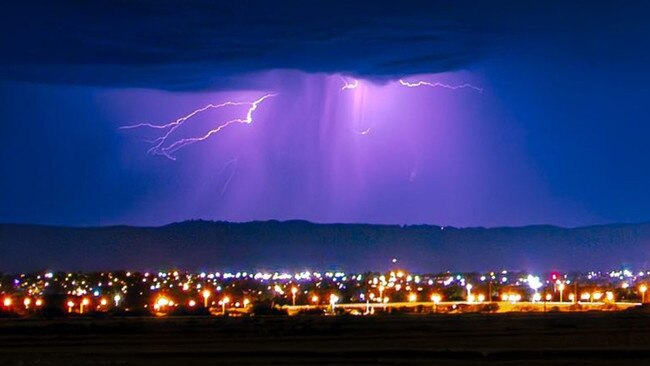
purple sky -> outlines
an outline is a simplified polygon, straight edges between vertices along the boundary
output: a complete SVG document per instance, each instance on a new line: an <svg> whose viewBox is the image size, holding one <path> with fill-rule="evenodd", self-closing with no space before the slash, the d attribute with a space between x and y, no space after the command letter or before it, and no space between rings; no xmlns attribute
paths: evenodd
<svg viewBox="0 0 650 366"><path fill-rule="evenodd" d="M647 30L648 4L628 0L617 4L586 1L558 2L500 0L492 2L415 0L404 4L385 1L246 2L250 6L198 0L186 7L177 2L143 1L126 6L68 1L52 4L24 0L0 10L0 22L10 29L21 29L15 36L0 38L0 172L0 222L76 225L158 225L190 219L231 220L302 219L320 222L347 222L473 226L552 224L567 226L650 220L650 115L646 106L650 88L650 34ZM279 94L258 105L252 124L232 124L208 140L175 151L176 161L147 154L147 139L155 139L159 131L143 129L119 130L120 126L144 123L165 124L209 103L252 101L270 92ZM169 139L197 136L227 119L245 117L246 105L207 112L185 123ZM458 85L470 83L484 89L408 88L397 83L400 78ZM342 74L349 81L360 79L360 87L342 91Z"/></svg>
<svg viewBox="0 0 650 366"><path fill-rule="evenodd" d="M139 90L99 93L94 102L105 107L114 127L141 122L166 123L210 103L216 104L225 101L252 101L269 92L279 93L276 97L264 101L254 113L253 124L233 124L206 140L186 147L175 153L176 161L145 154L150 145L142 141L160 136L160 130L141 129L120 131L119 164L125 173L141 183L143 191L126 204L125 211L99 217L100 224L120 224L157 225L194 218L240 221L271 219L304 219L320 222L422 223L464 226L479 225L521 225L544 222L576 224L571 218L594 219L553 197L532 162L526 158L524 134L508 118L507 110L498 108L499 99L479 72L461 72L411 76L408 80L423 80L458 85L469 82L487 88L483 93L468 88L454 90L438 87L407 88L397 82L375 83L361 79L358 88L343 90L341 76L274 71L257 75L263 85L268 79L277 80L273 89L233 92L181 93ZM174 136L180 138L199 135L223 121L242 116L247 111L245 106L206 112L188 121Z"/></svg>

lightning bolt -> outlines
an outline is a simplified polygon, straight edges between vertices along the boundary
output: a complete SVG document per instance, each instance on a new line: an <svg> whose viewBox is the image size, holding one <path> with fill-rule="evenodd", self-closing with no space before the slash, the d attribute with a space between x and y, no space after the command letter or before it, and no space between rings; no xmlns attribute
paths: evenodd
<svg viewBox="0 0 650 366"><path fill-rule="evenodd" d="M409 82L399 79L399 83L403 86L412 88L425 86L430 87L439 87L454 90L468 88L473 89L479 92L479 93L483 93L484 89L473 85L468 83L457 85L453 85L441 83L437 82L433 83L425 81Z"/></svg>
<svg viewBox="0 0 650 366"><path fill-rule="evenodd" d="M468 88L483 93L484 89L468 83L454 85L437 82L420 81L414 82L409 82L399 78L399 84L404 87L414 88L419 87L436 87L448 89L453 90ZM351 83L346 77L339 76L343 83L343 85L341 88L342 91L353 89L355 89L361 85L358 79L352 79ZM362 131L352 131L360 135L368 135L371 131L372 125L366 129Z"/></svg>
<svg viewBox="0 0 650 366"><path fill-rule="evenodd" d="M148 123L143 123L119 127L120 130L126 130L144 127L163 130L168 129L163 135L149 142L155 145L148 150L148 154L157 155L161 155L173 160L177 160L172 154L186 146L194 143L206 140L230 125L235 123L244 124L251 124L253 121L253 113L264 100L275 96L278 94L267 94L252 102L237 102L229 101L219 104L209 104L173 121L169 123L160 125ZM241 106L244 105L250 105L244 118L237 118L226 121L201 136L181 139L170 142L170 137L173 132L193 117L208 110L214 109L218 109L230 106ZM169 142L167 146L164 145Z"/></svg>
<svg viewBox="0 0 650 366"><path fill-rule="evenodd" d="M344 84L341 88L341 90L355 89L356 88L359 86L359 80L354 78L352 82L350 82L341 76L341 80L342 80Z"/></svg>
<svg viewBox="0 0 650 366"><path fill-rule="evenodd" d="M358 79L354 79L353 78L351 82L343 76L339 76L343 83L343 85L341 88L342 91L355 89L359 87L360 83ZM362 135L366 135L371 132L370 131L372 126L362 131L357 131L353 129L352 132L356 134ZM355 99L357 99L363 95L364 94L355 93ZM363 90L360 91L363 92Z"/></svg>
<svg viewBox="0 0 650 366"><path fill-rule="evenodd" d="M237 171L238 167L238 161L239 157L238 156L226 162L223 166L219 173L220 175L224 173L232 164L234 167L225 182L222 188L221 193L220 195L223 196L228 187L230 183Z"/></svg>

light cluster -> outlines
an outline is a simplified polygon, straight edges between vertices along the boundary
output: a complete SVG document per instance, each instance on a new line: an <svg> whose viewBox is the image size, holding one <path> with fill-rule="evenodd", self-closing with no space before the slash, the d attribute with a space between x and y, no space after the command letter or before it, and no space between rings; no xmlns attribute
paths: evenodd
<svg viewBox="0 0 650 366"><path fill-rule="evenodd" d="M167 314L181 311L225 314L229 311L249 312L255 304L265 303L275 307L328 307L365 304L367 313L379 306L383 308L397 304L449 303L453 304L510 303L604 303L645 302L646 278L650 276L650 271L635 272L628 270L604 272L599 271L537 274L506 270L483 273L457 273L417 274L398 269L385 273L372 272L354 273L339 271L289 273L285 272L202 272L198 273L183 271L135 272L44 272L14 275L5 275L0 278L0 293L3 313L30 314L46 308L57 308L68 313L125 312Z"/></svg>

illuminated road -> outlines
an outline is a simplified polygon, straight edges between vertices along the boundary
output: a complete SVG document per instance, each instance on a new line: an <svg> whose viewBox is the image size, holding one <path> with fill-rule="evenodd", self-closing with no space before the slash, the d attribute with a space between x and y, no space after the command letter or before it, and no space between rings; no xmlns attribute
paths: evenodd
<svg viewBox="0 0 650 366"><path fill-rule="evenodd" d="M620 311L641 305L640 303L620 302L613 303L597 302L578 302L580 309L574 309L576 304L572 302L510 302L498 301L491 303L498 305L498 309L494 312L502 313L509 312L533 312L556 311L566 312L603 310L601 311ZM437 303L429 302L414 302L364 303L347 303L335 304L334 308L349 310L361 310L365 312L369 310L392 311L398 309L410 309L415 311L421 308L421 312L435 312L446 313L478 311L482 307L489 305L489 302L477 302L471 303L463 301L457 301L453 302L441 302ZM290 315L299 313L301 311L319 309L327 310L331 311L331 305L297 305L295 306L284 306Z"/></svg>

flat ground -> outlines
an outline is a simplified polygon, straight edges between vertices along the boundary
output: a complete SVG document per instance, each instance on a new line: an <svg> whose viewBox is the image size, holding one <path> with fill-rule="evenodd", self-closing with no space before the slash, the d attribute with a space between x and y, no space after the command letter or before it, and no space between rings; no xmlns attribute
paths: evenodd
<svg viewBox="0 0 650 366"><path fill-rule="evenodd" d="M0 321L0 365L267 365L389 365L402 364L437 365L650 365L650 315L624 312L606 313L589 313L417 315L401 315L374 317L320 317L316 316L223 318L128 318L47 320L25 319Z"/></svg>

